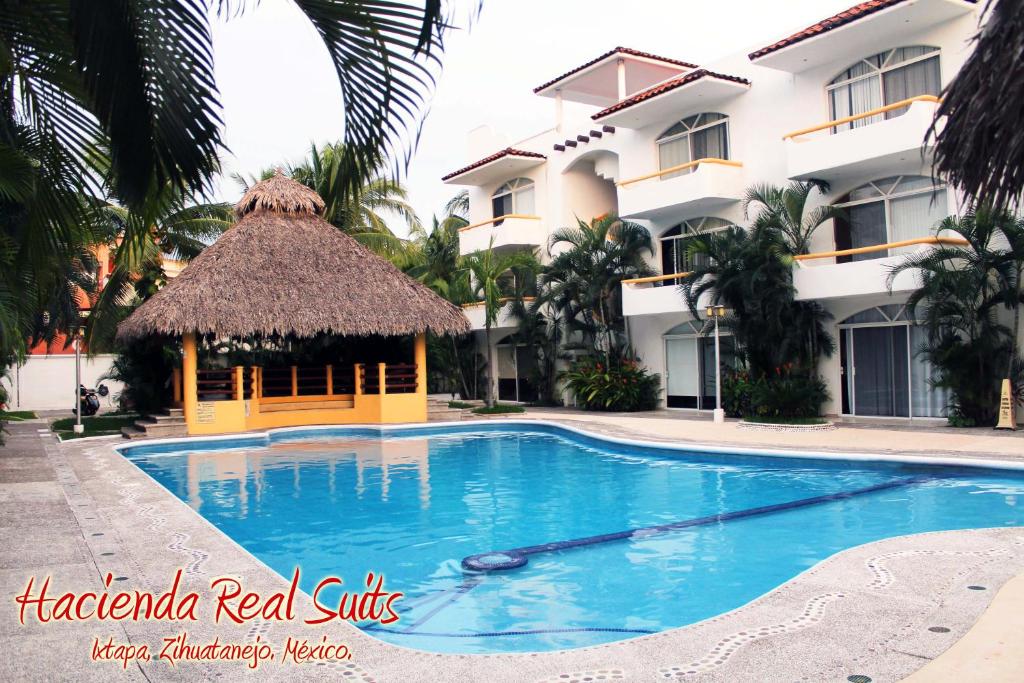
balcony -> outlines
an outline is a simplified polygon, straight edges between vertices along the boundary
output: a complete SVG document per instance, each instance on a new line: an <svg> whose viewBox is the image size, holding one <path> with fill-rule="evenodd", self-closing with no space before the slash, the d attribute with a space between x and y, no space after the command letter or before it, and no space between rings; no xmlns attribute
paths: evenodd
<svg viewBox="0 0 1024 683"><path fill-rule="evenodd" d="M623 181L618 183L619 214L625 218L655 220L683 212L693 215L705 215L713 213L715 208L741 200L746 186L741 162L711 158L701 159ZM676 173L683 173L672 178L665 177Z"/></svg>
<svg viewBox="0 0 1024 683"><path fill-rule="evenodd" d="M510 248L533 248L545 245L547 241L547 233L539 216L510 214L467 226L459 229L460 255L466 255L491 248L495 249Z"/></svg>
<svg viewBox="0 0 1024 683"><path fill-rule="evenodd" d="M485 303L481 301L461 305L463 312L469 320L474 331L482 331L486 330L485 319ZM510 303L512 298L506 298L501 300L503 304L496 321L491 327L492 331L502 329L506 331L518 327L518 322L510 313L511 308ZM525 302L533 301L535 297L522 297Z"/></svg>
<svg viewBox="0 0 1024 683"><path fill-rule="evenodd" d="M625 316L634 316L683 313L690 311L677 285L688 273L671 274L623 280L622 285L622 298L623 312Z"/></svg>
<svg viewBox="0 0 1024 683"><path fill-rule="evenodd" d="M922 148L927 132L933 121L939 98L928 95L922 95L852 116L824 123L784 135L789 177L797 180L820 179L835 184L843 181L892 175L918 169L922 162ZM908 110L902 115L858 128L829 134L834 127L879 115L909 106Z"/></svg>
<svg viewBox="0 0 1024 683"><path fill-rule="evenodd" d="M886 282L892 267L900 263L912 247L919 250L932 248L936 245L952 245L961 246L967 244L966 240L956 237L930 236L903 241L844 250L795 256L793 279L797 300L821 300L882 294L890 291ZM891 288L892 293L910 292L921 284L913 271L903 271L895 278ZM899 248L904 253L867 260L843 263L835 263L836 257L851 256L859 254L888 252ZM819 261L828 261L818 264L814 263Z"/></svg>

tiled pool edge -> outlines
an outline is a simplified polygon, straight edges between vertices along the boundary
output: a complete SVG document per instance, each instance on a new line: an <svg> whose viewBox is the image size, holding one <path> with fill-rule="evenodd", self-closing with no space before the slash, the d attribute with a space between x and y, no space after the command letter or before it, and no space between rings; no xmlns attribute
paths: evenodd
<svg viewBox="0 0 1024 683"><path fill-rule="evenodd" d="M909 553L886 560L921 565L913 570L927 572L944 553L953 553L962 574L965 557L978 560L967 569L985 569L995 556L1009 560L999 573L968 577L975 581L987 581L990 591L972 595L963 615L947 621L946 647L973 623L997 588L1012 575L1024 570L1024 559L1016 542L1023 534L1018 528L980 531L942 532L887 540L841 552L744 607L697 624L631 640L585 649L529 655L435 655L408 650L370 639L351 628L338 629L357 650L356 662L374 680L410 680L409 671L423 671L422 680L543 680L567 674L580 679L589 674L631 680L665 680L678 677L696 680L743 680L741 671L751 664L774 662L773 677L824 676L821 665L846 666L836 660L834 646L821 648L833 636L820 632L831 620L844 630L856 624L855 634L843 637L843 648L850 651L852 643L862 655L880 644L865 636L864 623L905 621L906 608L926 606L933 589L888 597L877 615L866 622L855 617L864 600L846 601L848 594L862 593L864 589L837 589L826 580L837 569L855 569L873 557ZM171 544L178 543L174 535L204 535L210 547L190 549L213 557L243 554L247 562L256 559L117 453L112 445L82 444L83 449L67 443L60 449L89 450L92 456L82 462L106 463L105 469L120 464L121 481L130 470L135 485L146 489L146 504L127 511L122 501L111 501L108 517L153 507L153 497L162 508ZM865 673L883 681L888 673L907 674L928 660L894 651L869 657L875 662L865 662ZM780 640L787 640L800 656L783 659L796 668L778 668ZM289 675L289 668L258 671L261 676ZM282 585L286 582L264 566L272 584ZM806 664L815 662L815 650L821 651L818 669L809 669ZM148 674L159 680L160 665L151 665ZM771 656L764 653L765 644L773 644ZM534 419L514 422L536 425ZM703 672L694 676L685 673L690 670Z"/></svg>

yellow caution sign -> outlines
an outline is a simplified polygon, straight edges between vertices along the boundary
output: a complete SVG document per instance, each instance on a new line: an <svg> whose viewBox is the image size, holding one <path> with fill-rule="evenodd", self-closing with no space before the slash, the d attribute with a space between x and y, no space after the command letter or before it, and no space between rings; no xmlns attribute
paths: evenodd
<svg viewBox="0 0 1024 683"><path fill-rule="evenodd" d="M1016 430L1016 424L1014 406L1014 400L1010 380L1004 378L1002 385L999 412L999 420L996 429L1005 429Z"/></svg>

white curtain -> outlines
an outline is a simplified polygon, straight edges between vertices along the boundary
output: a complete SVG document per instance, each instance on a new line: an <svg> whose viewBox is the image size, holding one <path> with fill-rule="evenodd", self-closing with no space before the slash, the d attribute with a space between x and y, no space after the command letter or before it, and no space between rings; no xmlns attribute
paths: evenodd
<svg viewBox="0 0 1024 683"><path fill-rule="evenodd" d="M916 417L946 417L950 394L949 390L932 387L930 380L934 378L935 374L934 367L918 352L927 342L927 333L924 328L913 325L910 329L911 357L911 384L912 414Z"/></svg>
<svg viewBox="0 0 1024 683"><path fill-rule="evenodd" d="M690 146L689 135L683 135L677 139L659 144L659 170L662 170L690 162ZM678 172L661 176L662 180L675 177L683 173Z"/></svg>
<svg viewBox="0 0 1024 683"><path fill-rule="evenodd" d="M723 123L702 130L692 134L694 159L712 158L728 159L727 124Z"/></svg>
<svg viewBox="0 0 1024 683"><path fill-rule="evenodd" d="M940 79L939 60L937 56L936 57L895 69L884 74L883 79L885 103L890 104L921 95L938 95L941 89ZM901 59L911 59L932 50L929 48L904 48L899 51L902 55ZM885 118L893 118L901 115L907 111L906 107L886 112Z"/></svg>
<svg viewBox="0 0 1024 683"><path fill-rule="evenodd" d="M535 211L535 191L532 185L527 188L515 192L514 209L514 213L524 215L534 215Z"/></svg>
<svg viewBox="0 0 1024 683"><path fill-rule="evenodd" d="M699 390L699 381L697 347L698 339L694 338L685 338L683 339L670 339L666 341L667 369L667 395L678 396L697 397Z"/></svg>
<svg viewBox="0 0 1024 683"><path fill-rule="evenodd" d="M882 106L882 97L881 88L878 76L873 76L837 88L831 91L830 99L833 119L837 119L859 114ZM834 127L834 132L840 132L861 127L884 120L883 115L877 115Z"/></svg>
<svg viewBox="0 0 1024 683"><path fill-rule="evenodd" d="M937 223L948 215L945 190L934 193L928 193L892 199L890 203L891 217L891 241L899 241L925 237L932 233ZM910 253L918 250L918 245L889 250L891 255Z"/></svg>

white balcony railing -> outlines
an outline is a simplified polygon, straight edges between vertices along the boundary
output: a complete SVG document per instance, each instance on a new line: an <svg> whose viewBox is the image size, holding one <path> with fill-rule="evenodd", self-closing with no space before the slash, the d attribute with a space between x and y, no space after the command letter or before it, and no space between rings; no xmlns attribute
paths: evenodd
<svg viewBox="0 0 1024 683"><path fill-rule="evenodd" d="M482 301L462 305L463 312L470 321L472 329L476 331L485 330L486 308ZM518 322L514 317L510 315L511 305L510 307L511 298L506 298L501 300L503 305L497 316L497 321L491 325L491 329L495 330L503 328L514 328L518 326ZM530 302L534 300L534 297L523 297L524 302Z"/></svg>
<svg viewBox="0 0 1024 683"><path fill-rule="evenodd" d="M851 116L830 121L784 135L789 177L800 180L814 178L831 181L849 178L877 177L895 174L919 167L922 162L921 150L934 117L940 99L929 95L922 95ZM829 133L838 127L904 108L908 108L904 114L856 128Z"/></svg>
<svg viewBox="0 0 1024 683"><path fill-rule="evenodd" d="M744 176L741 162L723 159L707 158L693 161L622 181L618 183L619 214L625 218L657 219L662 216L683 211L696 215L710 212L713 208L742 199L744 190Z"/></svg>
<svg viewBox="0 0 1024 683"><path fill-rule="evenodd" d="M887 252L891 250L913 247L925 249L938 245L967 245L966 239L953 237L931 236L865 247L795 256L793 280L797 300L825 299L880 294L890 291L887 281L892 268L904 260L905 254L889 256L860 261L837 263L836 258L861 254ZM908 270L900 273L894 280L891 287L891 292L906 292L917 288L919 284L916 274Z"/></svg>
<svg viewBox="0 0 1024 683"><path fill-rule="evenodd" d="M541 217L531 215L511 214L494 218L464 227L459 230L460 255L465 255L491 248L526 248L543 246L548 239Z"/></svg>
<svg viewBox="0 0 1024 683"><path fill-rule="evenodd" d="M690 273L678 273L674 274L622 280L622 302L624 315L629 316L653 315L669 313L681 313L689 310L684 298L677 285Z"/></svg>

